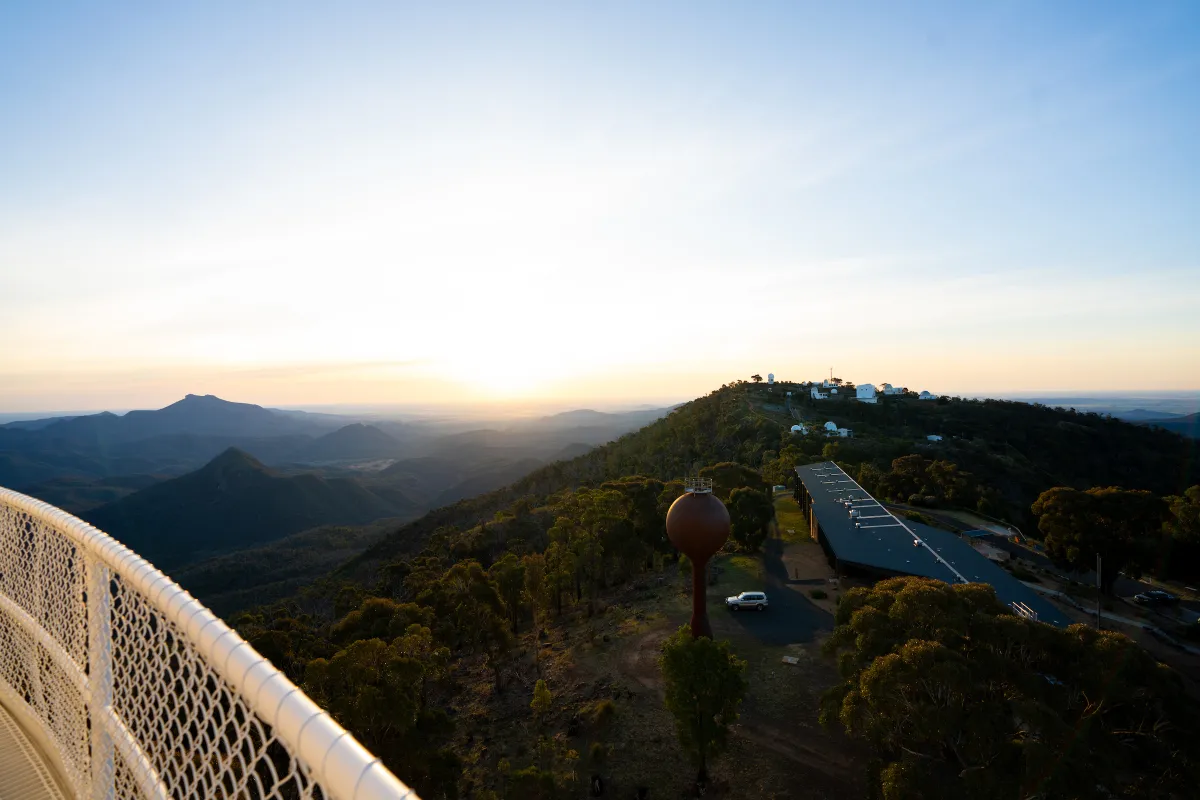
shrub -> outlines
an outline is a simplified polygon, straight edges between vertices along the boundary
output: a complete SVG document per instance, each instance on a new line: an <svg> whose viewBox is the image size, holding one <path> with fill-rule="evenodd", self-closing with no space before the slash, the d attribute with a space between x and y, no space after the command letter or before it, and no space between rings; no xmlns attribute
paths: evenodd
<svg viewBox="0 0 1200 800"><path fill-rule="evenodd" d="M533 693L533 697L530 706L535 715L539 718L543 716L550 710L552 703L552 696L544 679L539 679L536 683Z"/></svg>
<svg viewBox="0 0 1200 800"><path fill-rule="evenodd" d="M1010 570L1012 575L1019 580L1027 582L1040 583L1040 578L1030 570L1026 569L1019 564L1013 563Z"/></svg>
<svg viewBox="0 0 1200 800"><path fill-rule="evenodd" d="M589 720L592 725L599 726L606 724L615 714L616 710L615 705L611 699L601 699L593 702L584 707L582 715Z"/></svg>
<svg viewBox="0 0 1200 800"><path fill-rule="evenodd" d="M822 589L814 589L810 591L810 596L815 599L825 599L829 596L826 591Z"/></svg>

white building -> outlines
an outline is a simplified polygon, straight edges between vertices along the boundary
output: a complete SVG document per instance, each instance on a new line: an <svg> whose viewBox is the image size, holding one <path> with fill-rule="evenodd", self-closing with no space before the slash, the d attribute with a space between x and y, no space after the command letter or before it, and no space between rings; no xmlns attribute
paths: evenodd
<svg viewBox="0 0 1200 800"><path fill-rule="evenodd" d="M813 386L811 389L811 395L812 399L817 400L824 399L828 399L828 395L821 392L819 386Z"/></svg>
<svg viewBox="0 0 1200 800"><path fill-rule="evenodd" d="M845 438L851 438L853 434L852 430L842 427L838 427L837 432L838 436Z"/></svg>
<svg viewBox="0 0 1200 800"><path fill-rule="evenodd" d="M824 429L827 434L834 434L838 433L839 429L836 423L829 421L824 424Z"/></svg>
<svg viewBox="0 0 1200 800"><path fill-rule="evenodd" d="M903 388L898 387L894 387L889 383L884 383L882 386L881 394L886 395L898 395L903 393Z"/></svg>
<svg viewBox="0 0 1200 800"><path fill-rule="evenodd" d="M941 435L931 434L927 436L927 440L931 442L939 442L943 440L943 438Z"/></svg>
<svg viewBox="0 0 1200 800"><path fill-rule="evenodd" d="M836 395L838 394L838 390L837 388L833 388L829 391L831 395Z"/></svg>
<svg viewBox="0 0 1200 800"><path fill-rule="evenodd" d="M927 391L922 391L917 398L920 400L935 400L938 398L936 396Z"/></svg>
<svg viewBox="0 0 1200 800"><path fill-rule="evenodd" d="M774 377L773 373L769 373L767 377L767 383L769 384L773 384L774 382Z"/></svg>
<svg viewBox="0 0 1200 800"><path fill-rule="evenodd" d="M796 424L791 427L791 433L796 434L807 434L808 430L806 426L801 424Z"/></svg>
<svg viewBox="0 0 1200 800"><path fill-rule="evenodd" d="M857 386L856 391L856 399L861 402L873 404L877 402L876 390L873 384L862 384Z"/></svg>

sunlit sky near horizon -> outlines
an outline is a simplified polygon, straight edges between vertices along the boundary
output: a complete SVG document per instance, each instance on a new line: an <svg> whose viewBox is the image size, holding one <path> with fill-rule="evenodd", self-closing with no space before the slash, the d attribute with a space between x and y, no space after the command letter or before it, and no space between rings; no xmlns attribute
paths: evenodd
<svg viewBox="0 0 1200 800"><path fill-rule="evenodd" d="M1200 4L1143 3L861 4L532 4L22 4L0 5L0 411L159 407L190 392L274 405L566 400L640 403L684 400L756 371L800 380L827 375L955 393L1200 389Z"/></svg>

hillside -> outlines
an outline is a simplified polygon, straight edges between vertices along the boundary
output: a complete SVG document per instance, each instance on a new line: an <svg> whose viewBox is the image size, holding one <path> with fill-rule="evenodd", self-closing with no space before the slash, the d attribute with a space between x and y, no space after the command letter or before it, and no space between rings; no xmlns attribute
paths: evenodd
<svg viewBox="0 0 1200 800"><path fill-rule="evenodd" d="M467 449L465 457L424 457L399 460L379 472L362 477L363 483L380 496L391 498L403 497L415 504L427 508L435 508L509 485L543 465L542 460L492 455L486 450L480 451Z"/></svg>
<svg viewBox="0 0 1200 800"><path fill-rule="evenodd" d="M399 514L397 507L348 479L325 479L310 473L287 477L271 472L247 453L231 448L198 471L152 486L86 513L85 518L164 570L236 548L245 548L325 524L360 524Z"/></svg>
<svg viewBox="0 0 1200 800"><path fill-rule="evenodd" d="M373 459L395 457L401 454L403 447L402 443L377 427L358 423L354 423L322 436L299 450L292 456L295 460L306 462L364 459Z"/></svg>
<svg viewBox="0 0 1200 800"><path fill-rule="evenodd" d="M338 575L367 575L394 558L413 551L439 526L476 524L521 498L538 505L554 493L578 486L592 486L627 475L641 475L667 481L693 473L701 466L730 461L757 467L773 464L775 481L795 478L780 454L787 448L791 464L822 459L827 452L855 471L866 465L886 472L894 459L914 453L955 463L990 490L987 512L1032 530L1029 507L1040 492L1057 485L1079 486L1110 485L1147 489L1158 494L1179 494L1187 488L1189 476L1200 475L1200 454L1180 435L1098 415L1012 401L949 399L937 402L918 401L915 397L896 397L875 405L846 401L813 401L797 387L778 383L773 394L763 386L735 383L679 407L668 416L573 459L549 464L497 491L436 510L404 526L343 568ZM831 440L816 432L796 437L788 431L798 416L818 427L827 420L852 428L856 438ZM783 405L783 393L790 388L799 399L792 412ZM934 444L925 439L929 433L944 434L944 441Z"/></svg>
<svg viewBox="0 0 1200 800"><path fill-rule="evenodd" d="M163 480L162 476L144 475L132 475L98 479L66 477L53 479L24 488L24 493L42 500L71 513L77 515L123 498Z"/></svg>
<svg viewBox="0 0 1200 800"><path fill-rule="evenodd" d="M419 635L444 648L427 673L443 675L449 657L454 680L428 684L433 716L416 720L401 734L364 723L356 729L400 776L433 797L489 790L508 796L537 796L506 783L518 774L569 787L574 780L572 752L602 753L586 767L614 777L612 787L651 786L655 796L681 796L674 776L683 775L669 718L662 713L657 655L666 636L689 618L682 572L663 530L667 508L684 489L677 479L689 474L712 475L721 494L795 480L795 464L833 458L884 499L915 496L919 504L963 506L1021 522L1038 492L1067 480L1085 486L1112 481L1161 493L1179 492L1199 465L1187 442L1173 434L1096 415L1015 403L896 397L871 408L851 401L789 407L780 390L737 382L683 406L667 417L574 459L547 465L496 491L439 508L393 530L357 557L289 598L235 617L242 633L293 677L310 676L368 646L412 653ZM714 632L748 662L749 698L729 756L721 762L726 781L719 797L790 796L796 784L815 788L812 797L864 797L855 777L868 774L867 755L815 724L821 692L837 683L834 661L820 656L820 640L832 627L840 588L827 589L834 572L791 496L772 502L778 524L757 553L737 532L715 561L709 611ZM766 586L772 606L764 615L729 614L720 604L724 594ZM319 700L344 709L362 695L361 680L318 685ZM452 464L419 460L390 467L392 480L448 472ZM266 553L262 572L241 569L231 560L229 569L268 584L271 599L298 583L286 577L273 581ZM547 681L554 698L549 720L530 716L534 677ZM244 583L220 595L226 609L255 598L256 592ZM829 438L816 432L827 420L855 427L855 439ZM794 436L789 429L799 415L815 433ZM564 759L538 747L552 735ZM934 430L946 436L940 443L925 439Z"/></svg>
<svg viewBox="0 0 1200 800"><path fill-rule="evenodd" d="M182 567L172 573L172 578L216 613L224 614L255 605L273 602L293 594L301 587L363 551L397 526L397 520L385 519L363 526L324 526L283 537L263 545L205 559Z"/></svg>
<svg viewBox="0 0 1200 800"><path fill-rule="evenodd" d="M1177 416L1166 418L1145 419L1141 420L1141 424L1160 428L1171 431L1195 440L1200 438L1200 412L1184 416Z"/></svg>

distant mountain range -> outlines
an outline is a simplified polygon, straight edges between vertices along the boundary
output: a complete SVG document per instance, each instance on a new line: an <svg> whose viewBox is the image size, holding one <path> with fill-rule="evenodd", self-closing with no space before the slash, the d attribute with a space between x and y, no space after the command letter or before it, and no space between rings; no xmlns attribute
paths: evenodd
<svg viewBox="0 0 1200 800"><path fill-rule="evenodd" d="M162 409L27 420L0 425L0 482L84 517L164 569L174 569L247 548L271 548L277 540L322 526L360 525L382 519L405 520L427 511L506 486L551 461L574 458L666 414L668 408L615 414L584 410L476 429L453 421L357 420L336 415L277 410L200 395L191 395ZM301 559L306 569L323 560L315 553ZM357 533L342 538L359 542Z"/></svg>
<svg viewBox="0 0 1200 800"><path fill-rule="evenodd" d="M355 462L373 461L375 470L391 461L420 457L435 457L466 464L539 461L545 462L575 455L638 428L667 409L611 414L586 410L476 430L445 423L380 420L371 422L333 415L271 409L251 404L230 402L210 395L189 395L178 402L155 411L132 411L122 415L106 413L13 422L0 426L0 484L67 502L66 509L76 511L92 507L101 498L115 499L127 486L108 479L135 476L173 477L197 469L232 446L244 451L268 466L286 470L317 468L347 478L337 470L355 468Z"/></svg>
<svg viewBox="0 0 1200 800"><path fill-rule="evenodd" d="M226 401L211 395L201 396L190 394L183 399L162 409L146 411L135 410L120 416L106 412L98 414L58 420L39 429L44 436L62 441L109 445L167 435L189 434L202 436L245 437L261 438L312 433L317 430L333 430L339 423L320 417L297 416L300 412L279 412L256 405Z"/></svg>
<svg viewBox="0 0 1200 800"><path fill-rule="evenodd" d="M1193 439L1200 439L1200 413L1194 413L1184 416L1176 416L1168 418L1154 418L1139 420L1137 423L1165 429Z"/></svg>
<svg viewBox="0 0 1200 800"><path fill-rule="evenodd" d="M1154 421L1177 418L1181 417L1181 414L1150 410L1140 408L1136 408L1126 411L1116 411L1112 412L1112 416L1131 422Z"/></svg>

